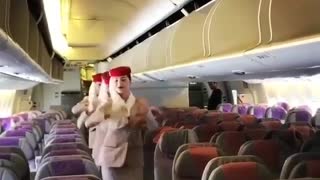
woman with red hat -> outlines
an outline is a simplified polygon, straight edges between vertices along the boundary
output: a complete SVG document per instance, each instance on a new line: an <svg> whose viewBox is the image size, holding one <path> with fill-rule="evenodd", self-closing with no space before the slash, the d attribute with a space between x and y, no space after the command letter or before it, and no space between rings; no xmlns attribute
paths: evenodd
<svg viewBox="0 0 320 180"><path fill-rule="evenodd" d="M88 117L88 112L92 111L93 105L97 95L98 94L101 82L101 74L96 74L92 76L93 80L93 81L90 86L89 91L89 96L85 96L82 100L83 101L78 102L75 106L73 106L71 111L72 111L73 114L80 114L80 115L77 121L77 126L80 130L83 126L85 121ZM91 104L90 107L91 108L89 111L89 104ZM90 102L89 100L90 98Z"/></svg>
<svg viewBox="0 0 320 180"><path fill-rule="evenodd" d="M77 121L77 127L80 129L82 126L84 122L84 119L86 115L85 111L87 111L89 101L88 100L88 96L85 96L82 100L72 107L71 112L76 115L80 114L80 115Z"/></svg>
<svg viewBox="0 0 320 180"><path fill-rule="evenodd" d="M92 76L92 78L93 80L89 88L89 95L84 97L83 100L78 103L74 106L73 105L72 112L73 114L77 114L81 113L77 120L77 126L84 135L87 136L87 131L85 127L85 122L96 107L97 97L98 96L101 83L101 74L96 74ZM92 147L92 140L94 135L91 128L91 134L89 129L89 148L91 144L91 149Z"/></svg>
<svg viewBox="0 0 320 180"><path fill-rule="evenodd" d="M86 119L86 121L90 118L92 114L96 109L98 105L98 98L101 84L102 80L102 74L100 73L93 76L93 82L90 87L89 90L89 102L88 109L86 113L88 116ZM89 135L88 139L89 143L88 144L90 149L92 149L94 144L96 127L93 127L89 128Z"/></svg>
<svg viewBox="0 0 320 180"><path fill-rule="evenodd" d="M109 89L111 100L103 107L104 117L98 126L105 131L102 144L101 142L96 164L101 165L103 180L143 180L143 140L141 130L146 127L147 114L149 109L146 101L140 98L134 97L130 90L131 82L131 69L128 67L117 67L109 71L110 76Z"/></svg>
<svg viewBox="0 0 320 180"><path fill-rule="evenodd" d="M105 134L105 130L101 128L100 129L98 125L104 118L104 108L110 104L111 100L109 96L109 82L110 76L108 70L101 75L102 82L100 88L98 99L98 105L96 109L92 114L87 120L85 124L86 124L86 126L90 128L95 126L96 128L95 139L93 145L92 151L92 155L96 163L98 161L97 157L100 149L100 147L103 142ZM96 164L99 166L97 163Z"/></svg>

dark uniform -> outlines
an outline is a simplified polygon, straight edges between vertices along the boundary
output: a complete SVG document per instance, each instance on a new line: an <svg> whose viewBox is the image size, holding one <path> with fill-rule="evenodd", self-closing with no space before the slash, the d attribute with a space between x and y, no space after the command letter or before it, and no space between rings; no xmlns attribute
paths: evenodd
<svg viewBox="0 0 320 180"><path fill-rule="evenodd" d="M215 90L214 88L208 102L208 110L216 110L217 107L220 103L221 105L222 99L222 91L220 89L216 88Z"/></svg>

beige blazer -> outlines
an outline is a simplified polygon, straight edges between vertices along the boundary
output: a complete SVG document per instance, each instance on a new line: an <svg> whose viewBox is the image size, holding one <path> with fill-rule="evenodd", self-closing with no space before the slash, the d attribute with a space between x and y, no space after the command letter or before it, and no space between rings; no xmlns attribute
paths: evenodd
<svg viewBox="0 0 320 180"><path fill-rule="evenodd" d="M141 134L141 129L146 127L146 122L148 110L148 106L146 101L142 99L136 99L135 102L130 111L130 117L123 116L122 118L126 118L127 122L124 126L120 126L116 128L111 123L116 120L111 117L104 120L98 125L96 139L95 144L93 149L95 149L94 156L97 165L108 167L121 167L125 164L140 164L144 162L128 162L131 161L137 161L136 157L140 156L143 150L142 147L143 144ZM142 157L137 159L140 161L143 161Z"/></svg>
<svg viewBox="0 0 320 180"><path fill-rule="evenodd" d="M96 125L103 120L104 116L104 114L100 112L102 111L96 110L88 117L87 118L85 122L85 126L89 129L89 138L88 140L89 148L92 149L94 148L94 146L96 138L96 131L97 127Z"/></svg>

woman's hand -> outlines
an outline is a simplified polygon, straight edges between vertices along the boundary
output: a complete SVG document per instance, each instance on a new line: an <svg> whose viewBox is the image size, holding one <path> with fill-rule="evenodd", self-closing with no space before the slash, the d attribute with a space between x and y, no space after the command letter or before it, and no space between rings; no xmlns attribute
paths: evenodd
<svg viewBox="0 0 320 180"><path fill-rule="evenodd" d="M104 120L106 120L110 118L110 114L104 114Z"/></svg>
<svg viewBox="0 0 320 180"><path fill-rule="evenodd" d="M90 111L88 108L85 112L86 112L87 116L89 116L95 111Z"/></svg>
<svg viewBox="0 0 320 180"><path fill-rule="evenodd" d="M129 119L129 125L130 127L139 128L145 128L147 125L147 116L148 110L149 110L147 101L144 99L137 99L137 100L134 106L131 110L131 115Z"/></svg>
<svg viewBox="0 0 320 180"><path fill-rule="evenodd" d="M106 102L101 106L100 111L101 111L105 114L110 115L112 110L112 101L110 100Z"/></svg>

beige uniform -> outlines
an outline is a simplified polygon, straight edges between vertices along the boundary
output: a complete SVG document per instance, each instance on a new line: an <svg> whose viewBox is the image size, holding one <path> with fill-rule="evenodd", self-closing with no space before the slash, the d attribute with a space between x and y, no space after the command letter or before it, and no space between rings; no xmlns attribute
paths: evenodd
<svg viewBox="0 0 320 180"><path fill-rule="evenodd" d="M142 128L146 126L146 122L148 110L147 103L141 99L137 99L131 94L127 102L118 104L118 102L122 100L113 98L113 101L109 118L100 120L100 123L97 127L96 137L93 155L97 165L101 166L103 180L143 180L143 141L141 131ZM92 121L91 121L87 123L97 123ZM99 121L98 118L95 120ZM124 109L128 111L123 111Z"/></svg>

